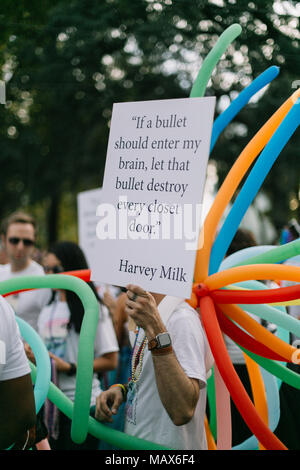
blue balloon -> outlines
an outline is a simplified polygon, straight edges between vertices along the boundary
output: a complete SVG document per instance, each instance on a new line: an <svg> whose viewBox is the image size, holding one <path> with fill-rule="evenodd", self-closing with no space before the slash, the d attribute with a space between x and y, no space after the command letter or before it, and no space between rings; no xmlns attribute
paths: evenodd
<svg viewBox="0 0 300 470"><path fill-rule="evenodd" d="M221 262L224 257L229 246L241 221L260 188L276 159L292 135L300 124L300 99L298 99L278 128L257 160L247 179L233 205L213 245L210 258L209 274L217 272Z"/></svg>
<svg viewBox="0 0 300 470"><path fill-rule="evenodd" d="M36 368L37 372L35 385L34 388L34 395L35 399L36 413L38 413L45 401L47 397L50 385L51 377L51 367L49 354L47 349L42 340L35 330L27 323L22 319L16 315L16 319L20 329L21 335L30 346L34 354L36 361Z"/></svg>
<svg viewBox="0 0 300 470"><path fill-rule="evenodd" d="M225 128L234 118L238 113L248 102L251 98L255 94L275 78L276 78L279 73L279 67L272 66L267 69L261 74L247 87L241 92L238 96L228 107L225 111L218 116L214 122L212 133L210 151L212 151L218 138L221 133Z"/></svg>

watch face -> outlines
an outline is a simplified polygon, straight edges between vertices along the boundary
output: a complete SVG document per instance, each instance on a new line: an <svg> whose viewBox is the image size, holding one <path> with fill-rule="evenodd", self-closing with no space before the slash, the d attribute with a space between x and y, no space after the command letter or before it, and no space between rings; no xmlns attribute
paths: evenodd
<svg viewBox="0 0 300 470"><path fill-rule="evenodd" d="M160 347L165 347L170 345L171 344L171 340L169 334L167 333L162 334L158 335L158 339Z"/></svg>

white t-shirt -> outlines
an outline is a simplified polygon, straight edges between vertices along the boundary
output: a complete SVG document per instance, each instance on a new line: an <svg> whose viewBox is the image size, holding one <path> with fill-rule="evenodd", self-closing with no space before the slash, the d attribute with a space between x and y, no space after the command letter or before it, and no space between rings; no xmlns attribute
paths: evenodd
<svg viewBox="0 0 300 470"><path fill-rule="evenodd" d="M200 395L194 415L190 422L181 426L175 426L164 408L160 399L155 379L155 375L151 352L145 346L141 374L135 385L135 393L129 392L126 405L125 433L166 446L171 449L188 450L207 449L204 423L206 402L206 382L207 374L213 364L211 353L201 322L196 311L183 301L177 307L166 322L166 327L172 339L172 345L179 363L188 377L198 379L200 386ZM144 331L140 329L134 350L138 348L144 336Z"/></svg>
<svg viewBox="0 0 300 470"><path fill-rule="evenodd" d="M19 328L16 322L14 313L11 307L1 295L0 298L0 381L3 381L21 377L30 373L30 369L28 361L24 351L24 347L21 338Z"/></svg>
<svg viewBox="0 0 300 470"><path fill-rule="evenodd" d="M79 335L73 327L66 329L70 318L70 311L67 302L59 301L56 296L55 300L50 304L43 308L38 320L38 332L44 341L49 351L70 363L77 363L78 351ZM99 312L99 320L96 333L94 348L94 357L96 358L108 353L118 351L118 344L113 325L108 311L106 307L101 305ZM58 372L58 387L65 393L67 397L74 401L76 388L76 375L70 376L62 372ZM91 406L96 403L96 398L101 391L98 376L94 374L92 385L92 389Z"/></svg>
<svg viewBox="0 0 300 470"><path fill-rule="evenodd" d="M19 293L15 295L7 296L6 300L10 303L17 315L27 322L31 326L37 331L37 320L42 307L49 301L51 293L51 289L35 289L30 291ZM11 271L11 265L7 264L0 267L0 282L13 278L27 276L38 276L45 275L44 271L41 265L32 260L30 264L25 270L14 272Z"/></svg>

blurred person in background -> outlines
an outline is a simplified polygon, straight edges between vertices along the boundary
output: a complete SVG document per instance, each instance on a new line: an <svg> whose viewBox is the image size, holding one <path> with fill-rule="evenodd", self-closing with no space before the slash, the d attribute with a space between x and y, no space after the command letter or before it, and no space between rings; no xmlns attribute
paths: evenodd
<svg viewBox="0 0 300 470"><path fill-rule="evenodd" d="M0 266L0 282L6 280L19 277L30 276L40 276L45 274L42 266L32 259L35 248L37 232L37 225L35 219L31 216L22 212L16 212L3 221L1 229L1 241L6 253L8 263ZM12 295L7 297L7 301L11 304L15 312L32 327L37 331L37 320L42 307L49 301L50 290L46 289L39 289Z"/></svg>
<svg viewBox="0 0 300 470"><path fill-rule="evenodd" d="M71 291L65 290L53 290L52 297L49 303L42 310L38 320L38 332L44 341L55 369L58 387L73 401L75 397L77 360L79 339L84 313L83 305L78 295ZM99 319L94 346L94 373L92 385L91 406L91 413L96 402L96 398L101 390L98 375L116 368L118 363L118 344L111 318L107 309L99 297L93 282L88 282L99 303ZM88 269L87 261L81 248L75 243L68 241L57 242L50 250L45 257L44 266L46 273L56 273L73 270ZM98 449L99 441L94 437L89 435L84 443L79 445L74 443L71 439L71 420L60 412L57 420L58 431L56 436L49 439L50 445L53 450L87 450Z"/></svg>

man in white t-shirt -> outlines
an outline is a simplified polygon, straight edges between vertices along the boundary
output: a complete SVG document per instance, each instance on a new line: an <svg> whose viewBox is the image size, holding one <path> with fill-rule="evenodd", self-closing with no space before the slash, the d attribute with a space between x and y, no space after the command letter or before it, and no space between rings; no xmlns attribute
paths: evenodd
<svg viewBox="0 0 300 470"><path fill-rule="evenodd" d="M2 225L1 239L10 263L0 266L0 281L2 281L17 277L30 276L37 276L44 275L44 271L41 265L40 265L32 259L36 238L36 222L32 217L26 214L20 212L12 214ZM16 313L36 330L38 317L42 307L46 304L50 297L50 290L46 289L41 289L21 293L7 297L7 301L11 304Z"/></svg>
<svg viewBox="0 0 300 470"><path fill-rule="evenodd" d="M33 436L30 430L34 427L36 418L35 411L35 407L32 383L30 375L30 368L25 353L18 326L16 322L13 310L7 302L0 296L0 449L4 449L13 444L19 442L17 448L23 449L29 445Z"/></svg>
<svg viewBox="0 0 300 470"><path fill-rule="evenodd" d="M126 399L126 410L125 433L163 445L171 449L207 449L204 423L206 399L206 376L213 364L213 360L201 322L196 311L183 301L157 294L152 295L137 286L129 285L127 293L126 312L139 328L133 350L131 379L128 385L119 384L100 394L96 406L96 419L111 422L121 403Z"/></svg>

